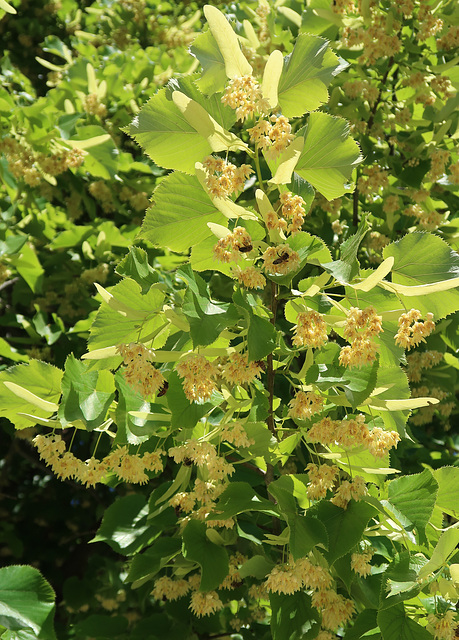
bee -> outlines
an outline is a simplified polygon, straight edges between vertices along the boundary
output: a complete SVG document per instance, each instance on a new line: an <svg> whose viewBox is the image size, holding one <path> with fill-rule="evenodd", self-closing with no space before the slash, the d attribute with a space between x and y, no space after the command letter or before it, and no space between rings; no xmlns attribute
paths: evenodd
<svg viewBox="0 0 459 640"><path fill-rule="evenodd" d="M193 463L191 459L187 457L183 459L183 463L185 467L186 465L187 467L192 466Z"/></svg>
<svg viewBox="0 0 459 640"><path fill-rule="evenodd" d="M164 381L163 385L162 385L157 394L157 397L160 397L165 395L169 387L169 385L167 381Z"/></svg>
<svg viewBox="0 0 459 640"><path fill-rule="evenodd" d="M255 363L261 370L265 372L266 370L266 363L264 361L260 360L256 361L255 362Z"/></svg>
<svg viewBox="0 0 459 640"><path fill-rule="evenodd" d="M273 261L273 265L277 265L281 264L289 260L290 254L286 251L284 251L277 259Z"/></svg>
<svg viewBox="0 0 459 640"><path fill-rule="evenodd" d="M253 245L249 243L247 243L238 247L240 253L247 253L251 251L253 249Z"/></svg>

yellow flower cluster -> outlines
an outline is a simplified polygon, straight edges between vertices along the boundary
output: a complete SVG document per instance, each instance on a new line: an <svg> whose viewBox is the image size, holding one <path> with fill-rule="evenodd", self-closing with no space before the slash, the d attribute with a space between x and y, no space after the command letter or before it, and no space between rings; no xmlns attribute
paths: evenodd
<svg viewBox="0 0 459 640"><path fill-rule="evenodd" d="M379 96L379 89L371 84L368 80L359 79L352 81L348 81L343 84L343 89L347 96L352 99L361 98L365 98L372 107L375 104Z"/></svg>
<svg viewBox="0 0 459 640"><path fill-rule="evenodd" d="M247 448L256 443L254 439L249 438L246 431L243 426L240 422L233 422L225 425L221 433L221 439L228 442L234 444L238 448Z"/></svg>
<svg viewBox="0 0 459 640"><path fill-rule="evenodd" d="M297 317L297 323L294 327L294 336L292 340L293 345L300 347L301 346L320 348L327 342L328 338L327 331L327 327L322 315L314 310L307 310L309 311L299 313Z"/></svg>
<svg viewBox="0 0 459 640"><path fill-rule="evenodd" d="M88 188L91 195L98 201L102 208L105 213L113 213L116 209L116 208L111 189L101 180L90 183L89 188Z"/></svg>
<svg viewBox="0 0 459 640"><path fill-rule="evenodd" d="M104 118L107 114L107 109L105 105L99 101L97 94L89 94L84 97L83 102L83 107L84 111L90 115L96 116L100 118Z"/></svg>
<svg viewBox="0 0 459 640"><path fill-rule="evenodd" d="M443 21L439 18L435 17L431 11L427 11L419 26L419 29L416 35L417 39L422 42L435 35L442 30L443 26Z"/></svg>
<svg viewBox="0 0 459 640"><path fill-rule="evenodd" d="M309 589L328 589L332 584L333 580L329 572L321 566L315 565L308 558L304 557L295 561L291 560L284 564L275 566L268 575L263 587L268 591L278 593L291 594L304 588Z"/></svg>
<svg viewBox="0 0 459 640"><path fill-rule="evenodd" d="M459 184L459 162L450 165L449 169L450 173L450 179L453 184Z"/></svg>
<svg viewBox="0 0 459 640"><path fill-rule="evenodd" d="M256 79L250 75L240 77L236 77L230 80L221 101L236 111L237 120L243 121L257 114L264 114L269 113L270 108L267 100L263 97L260 85Z"/></svg>
<svg viewBox="0 0 459 640"><path fill-rule="evenodd" d="M176 463L193 464L199 467L206 467L210 481L217 481L226 480L227 476L234 474L234 467L223 458L218 455L215 446L207 441L190 440L186 444L170 448L169 451L169 456L173 457Z"/></svg>
<svg viewBox="0 0 459 640"><path fill-rule="evenodd" d="M445 172L446 166L450 159L450 154L448 150L435 147L432 151L430 155L431 166L429 171L426 175L425 180L429 180L433 182L437 180L442 177Z"/></svg>
<svg viewBox="0 0 459 640"><path fill-rule="evenodd" d="M312 605L320 611L322 615L322 627L326 629L335 631L340 627L345 625L350 619L355 611L355 606L353 601L345 598L332 589L326 590L322 589L313 594L312 599Z"/></svg>
<svg viewBox="0 0 459 640"><path fill-rule="evenodd" d="M239 572L239 567L243 564L249 559L241 553L237 552L237 553L229 557L229 572L228 574L219 587L219 589L223 589L230 590L234 589L242 583L242 579Z"/></svg>
<svg viewBox="0 0 459 640"><path fill-rule="evenodd" d="M205 400L209 399L216 387L215 383L213 379L217 376L218 371L214 364L206 360L205 356L197 355L193 355L179 362L176 366L177 373L183 380L183 388L186 396L190 401Z"/></svg>
<svg viewBox="0 0 459 640"><path fill-rule="evenodd" d="M410 381L413 382L419 382L421 379L421 373L422 369L429 369L440 363L443 358L443 353L433 350L429 350L424 352L416 352L406 357L407 363L407 367L406 372Z"/></svg>
<svg viewBox="0 0 459 640"><path fill-rule="evenodd" d="M212 156L208 156L203 160L203 165L206 171L206 185L210 193L214 197L225 198L232 194L242 190L247 179L253 171L250 165L243 164L239 167L221 158Z"/></svg>
<svg viewBox="0 0 459 640"><path fill-rule="evenodd" d="M454 25L449 28L447 32L443 35L436 41L437 47L440 50L450 50L459 47L459 25Z"/></svg>
<svg viewBox="0 0 459 640"><path fill-rule="evenodd" d="M269 120L261 120L253 127L248 129L251 141L255 143L260 149L265 149L273 157L277 156L293 141L294 136L291 132L291 126L288 119L284 116L278 116L272 115Z"/></svg>
<svg viewBox="0 0 459 640"><path fill-rule="evenodd" d="M339 359L340 364L349 367L361 366L372 363L375 360L377 352L377 346L372 337L378 336L382 330L382 317L376 314L375 309L371 306L362 310L355 307L351 307L345 323L343 335L347 340L351 341L351 345L341 348Z"/></svg>
<svg viewBox="0 0 459 640"><path fill-rule="evenodd" d="M127 345L123 344L117 346L117 352L121 355L126 366L124 373L125 380L132 388L140 393L144 398L148 398L158 393L164 386L166 381L162 373L151 364L152 352L140 343L131 343Z"/></svg>
<svg viewBox="0 0 459 640"><path fill-rule="evenodd" d="M344 480L336 491L335 495L331 500L331 502L342 509L346 509L351 499L358 501L368 494L364 478L360 476L355 476L351 482Z"/></svg>
<svg viewBox="0 0 459 640"><path fill-rule="evenodd" d="M371 559L374 554L374 549L368 549L361 553L353 553L351 557L351 569L355 572L361 577L365 577L371 573L371 567L370 563Z"/></svg>
<svg viewBox="0 0 459 640"><path fill-rule="evenodd" d="M151 593L156 600L161 600L174 601L186 595L190 589L190 585L188 581L183 579L174 579L167 576L163 576L155 581L154 588Z"/></svg>
<svg viewBox="0 0 459 640"><path fill-rule="evenodd" d="M433 314L427 312L425 322L418 322L421 317L421 311L412 308L409 312L403 314L399 317L398 324L399 329L395 337L395 343L400 346L408 349L421 343L425 342L425 338L430 335L435 328L435 324L433 321Z"/></svg>
<svg viewBox="0 0 459 640"><path fill-rule="evenodd" d="M288 245L286 244L282 244L272 247L270 247L263 253L262 257L264 261L264 268L267 273L278 274L284 275L299 268L300 262L299 254Z"/></svg>
<svg viewBox="0 0 459 640"><path fill-rule="evenodd" d="M338 467L326 464L320 465L309 463L306 468L309 478L307 489L307 495L310 500L319 500L326 497L327 491L333 489L338 473Z"/></svg>
<svg viewBox="0 0 459 640"><path fill-rule="evenodd" d="M293 399L289 403L289 417L296 418L302 420L307 420L314 414L322 411L324 399L320 395L314 392L307 392L299 391Z"/></svg>
<svg viewBox="0 0 459 640"><path fill-rule="evenodd" d="M455 406L454 402L445 403L443 400L448 397L448 393L439 388L430 388L426 386L422 386L412 389L412 397L432 397L442 401L438 404L430 404L417 410L416 414L410 418L411 424L418 426L431 423L434 415L438 411L442 417L448 418Z"/></svg>
<svg viewBox="0 0 459 640"><path fill-rule="evenodd" d="M370 196L371 195L380 193L381 191L389 186L388 175L389 177L388 170L382 169L379 165L375 164L364 168L363 173L358 180L358 188L360 193Z"/></svg>
<svg viewBox="0 0 459 640"><path fill-rule="evenodd" d="M404 209L403 213L408 216L416 218L417 221L422 228L428 230L432 231L438 228L444 221L444 215L434 210L428 210L417 204L410 205Z"/></svg>
<svg viewBox="0 0 459 640"><path fill-rule="evenodd" d="M247 288L264 288L266 285L266 280L264 276L254 266L250 266L244 269L237 268L235 272L238 280L241 285Z"/></svg>
<svg viewBox="0 0 459 640"><path fill-rule="evenodd" d="M150 203L146 192L140 192L133 189L125 185L120 189L119 198L122 202L129 202L130 206L137 211L144 211L149 207Z"/></svg>
<svg viewBox="0 0 459 640"><path fill-rule="evenodd" d="M395 431L386 431L376 426L370 431L365 423L365 415L359 414L354 418L350 418L339 421L333 420L327 417L314 424L308 432L308 440L311 442L317 442L327 446L333 444L337 444L347 448L352 448L362 446L366 448L375 457L380 458L387 454L392 447L395 447L400 440L399 434Z"/></svg>
<svg viewBox="0 0 459 640"><path fill-rule="evenodd" d="M56 475L63 480L70 478L77 480L87 487L92 487L102 480L110 472L115 473L119 479L132 484L146 484L149 479L144 470L157 471L162 471L163 467L161 457L165 452L161 450L144 453L143 456L129 454L127 446L117 448L100 461L93 457L84 462L76 457L70 451L66 451L65 443L60 435L37 435L33 441L41 458L48 464Z"/></svg>
<svg viewBox="0 0 459 640"><path fill-rule="evenodd" d="M239 385L252 383L256 377L260 377L262 369L258 361L248 361L248 355L235 352L228 357L228 361L223 366L222 377L229 383Z"/></svg>
<svg viewBox="0 0 459 640"><path fill-rule="evenodd" d="M243 254L251 251L253 247L251 237L245 228L239 226L234 228L233 232L228 233L227 235L219 239L213 250L215 258L220 261L226 263L233 261L238 261L243 255Z"/></svg>
<svg viewBox="0 0 459 640"><path fill-rule="evenodd" d="M438 640L453 640L457 637L456 632L458 627L456 613L454 610L448 610L445 614L441 616L430 614L428 618L433 636Z"/></svg>
<svg viewBox="0 0 459 640"><path fill-rule="evenodd" d="M213 614L223 608L223 604L216 591L210 591L206 592L194 591L191 597L190 608L194 615L201 617Z"/></svg>
<svg viewBox="0 0 459 640"><path fill-rule="evenodd" d="M291 192L285 192L280 195L280 199L282 206L282 217L286 220L290 221L286 232L294 234L301 230L304 221L305 209L305 202L301 196L292 194Z"/></svg>

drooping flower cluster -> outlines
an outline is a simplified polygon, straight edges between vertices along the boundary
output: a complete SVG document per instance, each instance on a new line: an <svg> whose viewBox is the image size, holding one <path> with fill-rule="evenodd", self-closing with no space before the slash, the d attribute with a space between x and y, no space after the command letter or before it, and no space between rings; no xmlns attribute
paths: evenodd
<svg viewBox="0 0 459 640"><path fill-rule="evenodd" d="M288 245L286 244L281 244L276 246L270 247L263 253L264 268L267 273L278 274L284 275L299 268L300 262L299 254Z"/></svg>
<svg viewBox="0 0 459 640"><path fill-rule="evenodd" d="M203 356L195 354L180 361L176 366L177 373L183 380L183 388L186 396L190 401L205 400L209 399L216 387L214 380L219 372L214 364L210 362Z"/></svg>
<svg viewBox="0 0 459 640"><path fill-rule="evenodd" d="M312 605L316 608L321 611L322 617L322 627L326 629L335 631L340 627L346 624L351 618L356 609L353 601L345 598L332 589L322 589L313 594L312 599Z"/></svg>
<svg viewBox="0 0 459 640"><path fill-rule="evenodd" d="M243 121L257 114L265 114L269 112L270 108L267 100L263 96L260 85L256 79L252 75L248 75L240 77L236 77L230 80L221 101L236 111L237 120Z"/></svg>
<svg viewBox="0 0 459 640"><path fill-rule="evenodd" d="M433 313L427 313L423 322L419 322L421 315L421 311L412 308L409 312L403 314L399 317L398 324L399 329L395 337L395 343L400 346L408 349L421 343L425 342L425 338L430 335L435 328L435 324L433 320Z"/></svg>
<svg viewBox="0 0 459 640"><path fill-rule="evenodd" d="M258 361L248 361L248 355L235 352L228 357L228 361L223 365L222 376L228 383L240 385L245 384L249 384L254 381L256 377L260 377L262 369Z"/></svg>
<svg viewBox="0 0 459 640"><path fill-rule="evenodd" d="M225 425L221 433L221 439L228 442L234 444L238 448L247 448L254 444L255 444L255 439L249 438L246 431L241 423L236 421Z"/></svg>
<svg viewBox="0 0 459 640"><path fill-rule="evenodd" d="M253 266L250 266L244 269L240 269L238 266L235 271L236 276L240 284L246 288L264 288L266 285L266 280L262 273Z"/></svg>
<svg viewBox="0 0 459 640"><path fill-rule="evenodd" d="M162 471L163 467L161 457L165 452L161 450L154 452L147 452L142 455L136 454L130 454L127 446L119 447L111 452L101 460L92 457L85 462L76 457L72 452L66 450L65 443L60 435L37 435L33 441L42 460L48 464L56 475L63 480L70 478L77 480L87 487L92 487L103 480L109 472L115 473L119 479L132 484L146 484L149 479L145 471Z"/></svg>
<svg viewBox="0 0 459 640"><path fill-rule="evenodd" d="M154 589L151 593L156 600L161 600L174 601L186 595L190 589L190 585L188 581L183 579L174 579L167 576L162 576L155 581Z"/></svg>
<svg viewBox="0 0 459 640"><path fill-rule="evenodd" d="M314 392L309 392L299 391L293 399L289 403L289 417L296 418L302 420L307 420L314 414L322 411L324 401L321 395Z"/></svg>
<svg viewBox="0 0 459 640"><path fill-rule="evenodd" d="M351 499L358 501L362 499L368 493L365 481L361 476L355 476L350 483L346 480L342 482L336 491L334 496L331 500L332 503L341 508L346 509Z"/></svg>
<svg viewBox="0 0 459 640"><path fill-rule="evenodd" d="M418 204L413 204L408 206L404 209L403 213L408 216L414 217L422 228L431 231L435 230L443 223L445 218L443 214L435 210L430 210Z"/></svg>
<svg viewBox="0 0 459 640"><path fill-rule="evenodd" d="M248 129L251 141L253 142L261 149L267 150L272 157L278 156L291 142L294 138L288 118L284 116L278 116L272 115L269 120L261 120L253 127Z"/></svg>
<svg viewBox="0 0 459 640"><path fill-rule="evenodd" d="M327 491L333 489L338 473L338 468L327 464L319 465L311 463L307 465L306 470L309 476L309 479L307 487L307 495L310 500L319 500L326 497Z"/></svg>
<svg viewBox="0 0 459 640"><path fill-rule="evenodd" d="M243 164L238 167L224 159L212 156L208 156L203 160L203 165L206 171L206 185L210 193L214 197L224 198L243 190L245 182L253 171L250 165Z"/></svg>
<svg viewBox="0 0 459 640"><path fill-rule="evenodd" d="M165 379L161 372L152 365L151 361L153 357L152 352L140 343L131 343L127 345L123 344L117 346L117 352L121 355L126 366L124 373L125 380L131 387L140 393L143 397L148 398L158 393L165 383Z"/></svg>
<svg viewBox="0 0 459 640"><path fill-rule="evenodd" d="M273 210L269 211L265 216L265 221L268 231L277 230L281 232L294 234L301 230L304 221L305 211L305 202L301 196L292 194L291 192L285 192L280 195L280 202L282 206L281 212L281 216Z"/></svg>
<svg viewBox="0 0 459 640"><path fill-rule="evenodd" d="M303 588L310 589L326 589L331 587L333 580L329 572L321 566L315 565L308 558L304 557L294 561L291 558L289 562L280 565L276 565L268 575L263 585L267 591L278 593L291 594Z"/></svg>
<svg viewBox="0 0 459 640"><path fill-rule="evenodd" d="M454 640L456 636L456 630L458 627L456 612L452 610L448 610L444 615L440 616L431 614L428 618L434 638L438 640Z"/></svg>
<svg viewBox="0 0 459 640"><path fill-rule="evenodd" d="M400 440L399 434L395 431L385 431L379 427L375 427L370 431L365 422L365 415L359 414L354 418L348 418L340 421L331 419L327 416L314 424L308 432L308 440L312 442L317 442L327 446L334 444L340 445L346 448L352 448L362 446L366 448L374 457L379 458L384 457L391 448L395 447Z"/></svg>
<svg viewBox="0 0 459 640"><path fill-rule="evenodd" d="M220 261L226 263L233 261L238 261L243 255L243 254L251 251L253 247L251 237L245 228L238 226L231 232L219 239L213 250L215 258Z"/></svg>
<svg viewBox="0 0 459 640"><path fill-rule="evenodd" d="M351 557L351 569L357 573L360 577L365 577L371 573L371 566L370 562L372 557L374 554L374 549L368 549L363 552L359 553L353 553Z"/></svg>
<svg viewBox="0 0 459 640"><path fill-rule="evenodd" d="M423 369L429 369L440 363L443 358L443 354L440 351L428 350L427 351L421 352L416 351L406 357L407 363L407 367L406 372L410 381L413 382L419 382L421 379L421 373Z"/></svg>
<svg viewBox="0 0 459 640"><path fill-rule="evenodd" d="M351 345L342 348L339 355L339 363L348 367L362 366L371 363L375 360L377 352L377 346L373 339L382 331L382 317L376 314L375 309L371 306L362 310L355 307L350 308L346 321L343 335L347 340L351 341Z"/></svg>
<svg viewBox="0 0 459 640"><path fill-rule="evenodd" d="M297 317L297 323L294 327L294 336L291 342L296 346L304 346L317 348L321 348L328 340L327 327L322 315L314 310L307 310L309 311L299 313Z"/></svg>

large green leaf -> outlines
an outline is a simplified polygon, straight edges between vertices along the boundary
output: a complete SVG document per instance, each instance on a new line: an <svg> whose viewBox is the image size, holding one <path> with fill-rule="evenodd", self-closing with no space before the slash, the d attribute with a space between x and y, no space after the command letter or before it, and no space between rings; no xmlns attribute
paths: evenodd
<svg viewBox="0 0 459 640"><path fill-rule="evenodd" d="M184 252L194 245L213 235L206 223L211 222L222 224L226 222L225 216L218 211L196 177L177 172L175 172L164 178L154 193L154 205L147 210L142 227L141 236L156 246L165 247L178 252Z"/></svg>
<svg viewBox="0 0 459 640"><path fill-rule="evenodd" d="M105 542L115 551L124 555L130 555L136 553L147 543L154 533L155 529L146 523L149 509L144 496L138 493L134 493L119 498L105 510L101 525L91 542Z"/></svg>
<svg viewBox="0 0 459 640"><path fill-rule="evenodd" d="M284 60L284 67L280 78L278 90L279 102L283 114L289 118L302 116L306 111L313 111L323 104L328 101L328 94L327 87L340 65L338 58L328 47L328 41L322 38L305 34L299 34L292 52Z"/></svg>
<svg viewBox="0 0 459 640"><path fill-rule="evenodd" d="M113 140L104 128L98 125L89 125L77 128L77 133L66 142L74 147L84 149L86 153L84 159L83 168L93 176L108 180L114 179L117 172L117 160L119 153Z"/></svg>
<svg viewBox="0 0 459 640"><path fill-rule="evenodd" d="M104 615L100 614L93 614L84 619L79 619L73 630L78 637L92 637L100 639L111 638L121 635L126 633L129 624L128 620L125 616L109 614Z"/></svg>
<svg viewBox="0 0 459 640"><path fill-rule="evenodd" d="M445 566L450 558L457 550L459 543L459 530L455 524L442 533L432 554L430 559L422 568L419 572L419 578L425 578L430 574Z"/></svg>
<svg viewBox="0 0 459 640"><path fill-rule="evenodd" d="M392 283L410 287L450 281L459 278L459 256L440 237L427 233L411 233L384 248L383 254L385 258L393 256L395 260L392 270ZM413 291L414 295L405 296L404 290L397 291L398 295L403 299L407 310L413 307L418 309L423 313L432 312L436 321L459 309L459 282L451 282L452 288L435 292L423 291L422 288Z"/></svg>
<svg viewBox="0 0 459 640"><path fill-rule="evenodd" d="M208 519L227 519L247 511L260 511L271 515L278 516L279 512L275 505L267 499L260 497L248 483L244 482L231 482L225 490L220 496L215 508L214 512Z"/></svg>
<svg viewBox="0 0 459 640"><path fill-rule="evenodd" d="M159 537L151 547L147 549L144 553L135 555L132 561L126 580L129 582L140 583L152 578L160 569L167 562L179 552L181 548L181 542L180 538L163 537Z"/></svg>
<svg viewBox="0 0 459 640"><path fill-rule="evenodd" d="M205 523L195 520L191 520L187 525L183 532L183 556L190 561L199 563L201 570L201 576L200 591L208 591L216 589L228 574L228 554L224 548L213 543L209 539L206 534L207 528Z"/></svg>
<svg viewBox="0 0 459 640"><path fill-rule="evenodd" d="M31 631L41 640L56 640L53 624L55 605L55 595L51 586L43 577L37 569L29 566L19 566L13 565L0 569L0 624L5 628L18 631L22 630Z"/></svg>
<svg viewBox="0 0 459 640"><path fill-rule="evenodd" d="M60 385L63 372L52 365L33 359L29 364L19 364L0 372L0 415L7 418L19 429L26 428L32 426L31 421L19 413L29 414L44 418L48 418L57 410L51 406L46 409L46 404L42 407L37 404L31 396L31 402L14 392L2 383L7 382L17 385L45 401L45 403L57 403L61 394L61 389Z"/></svg>
<svg viewBox="0 0 459 640"><path fill-rule="evenodd" d="M201 404L195 402L191 402L184 393L182 383L177 373L174 371L169 375L168 382L169 386L166 397L172 414L171 424L171 428L192 429L197 423L212 407L212 403L208 402Z"/></svg>
<svg viewBox="0 0 459 640"><path fill-rule="evenodd" d="M459 513L458 495L459 487L459 467L443 467L434 471L434 476L438 484L438 491L436 505L443 512L447 513L457 520Z"/></svg>
<svg viewBox="0 0 459 640"><path fill-rule="evenodd" d="M230 129L236 121L236 111L223 103L220 94L214 94L210 96L203 94L198 88L196 82L196 73L191 76L183 76L171 79L167 85L172 89L177 89L185 94L206 109L209 115L217 121L220 125L226 129ZM196 38L193 43L192 47L194 47L198 38ZM203 34L204 36L212 32L208 31Z"/></svg>
<svg viewBox="0 0 459 640"><path fill-rule="evenodd" d="M310 114L307 126L303 130L305 141L304 147L295 170L296 172L315 187L323 196L329 200L339 197L353 190L348 183L353 169L361 160L360 150L356 142L349 135L349 124L344 120L324 113L316 112Z"/></svg>
<svg viewBox="0 0 459 640"><path fill-rule="evenodd" d="M377 621L382 634L383 640L432 640L432 635L423 627L406 615L403 605L399 605L379 612L377 616Z"/></svg>
<svg viewBox="0 0 459 640"><path fill-rule="evenodd" d="M270 593L270 602L272 610L271 623L272 640L306 640L316 637L319 627L320 616L317 610L311 606L311 597L302 591L299 591L291 595L274 593Z"/></svg>
<svg viewBox="0 0 459 640"><path fill-rule="evenodd" d="M185 266L177 272L177 277L183 278L188 285L183 304L183 312L190 325L190 334L192 338L194 347L211 345L226 327L234 325L239 317L235 305L211 300L208 286L201 277L193 272L190 266Z"/></svg>
<svg viewBox="0 0 459 640"><path fill-rule="evenodd" d="M195 162L201 162L205 156L212 154L212 148L206 139L202 137L188 121L172 100L170 93L167 89L162 89L146 103L126 131L138 142L155 163L167 169L174 169L194 175Z"/></svg>
<svg viewBox="0 0 459 640"><path fill-rule="evenodd" d="M164 320L157 315L157 311L161 308L164 298L164 294L159 288L151 287L144 296L141 291L141 285L130 278L126 278L107 291L112 297L103 302L90 329L90 336L88 342L89 350L93 350L120 344L124 344L141 339L147 340L150 334L160 327Z"/></svg>
<svg viewBox="0 0 459 640"><path fill-rule="evenodd" d="M375 513L374 507L367 503L362 501L358 502L351 500L346 509L342 509L327 501L321 501L317 506L317 516L325 526L328 534L329 542L329 552L323 552L330 564L350 551L359 541L370 519Z"/></svg>
<svg viewBox="0 0 459 640"><path fill-rule="evenodd" d="M425 540L425 529L433 510L435 504L438 488L438 484L430 471L426 469L422 473L413 475L406 476L392 480L389 485L388 500L399 512L409 520L416 529L417 534L422 542Z"/></svg>
<svg viewBox="0 0 459 640"><path fill-rule="evenodd" d="M94 371L88 371L88 364L78 360L72 354L66 359L65 370L62 380L63 397L59 407L58 416L63 426L81 419L89 431L101 425L104 421L111 403L115 395L115 385L112 373L108 370Z"/></svg>

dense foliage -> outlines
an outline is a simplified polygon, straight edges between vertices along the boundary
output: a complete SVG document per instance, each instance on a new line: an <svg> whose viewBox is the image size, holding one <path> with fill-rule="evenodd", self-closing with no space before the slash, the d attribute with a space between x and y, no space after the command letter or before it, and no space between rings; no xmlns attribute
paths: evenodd
<svg viewBox="0 0 459 640"><path fill-rule="evenodd" d="M459 9L453 2L377 1L246 2L225 6L133 0L82 3L0 2L2 39L10 45L1 58L0 220L0 420L5 446L0 474L4 568L0 570L0 638L233 638L256 639L453 638L459 575L457 501L459 488L457 410L459 275L458 247L459 135L458 87Z"/></svg>

